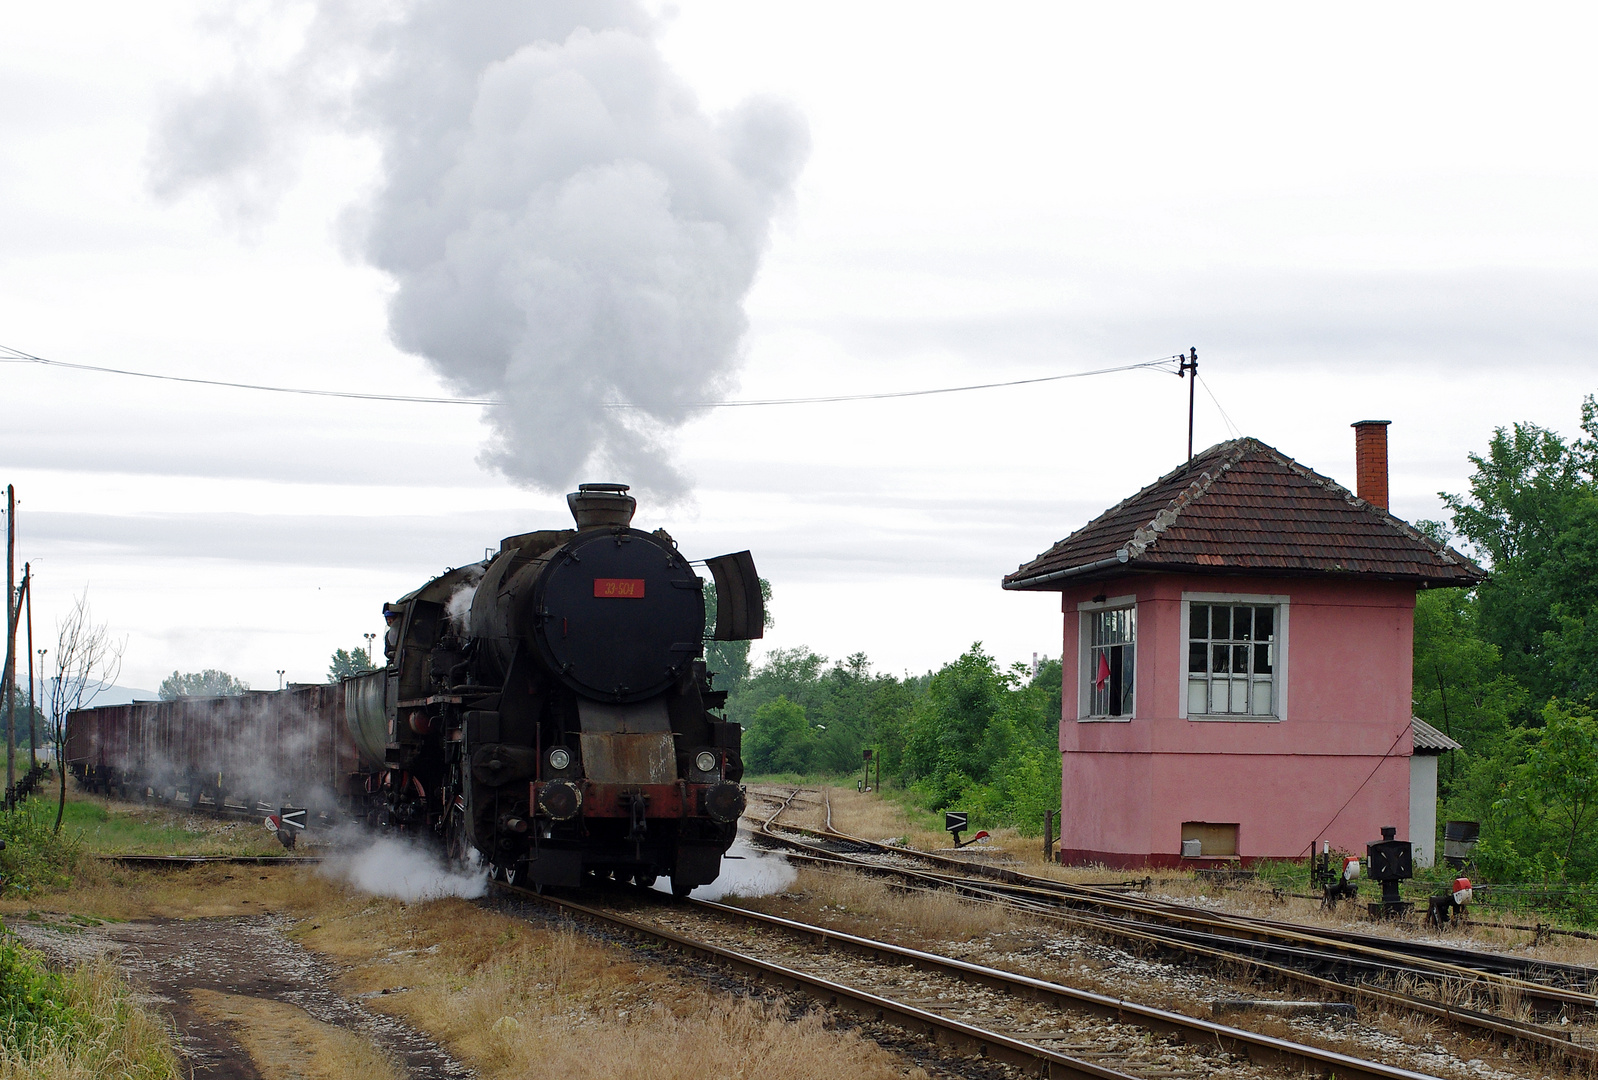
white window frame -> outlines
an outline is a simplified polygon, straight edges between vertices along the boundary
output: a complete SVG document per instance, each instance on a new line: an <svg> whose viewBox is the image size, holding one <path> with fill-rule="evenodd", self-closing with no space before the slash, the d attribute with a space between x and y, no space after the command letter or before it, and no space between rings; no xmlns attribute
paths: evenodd
<svg viewBox="0 0 1598 1080"><path fill-rule="evenodd" d="M1289 625L1290 597L1283 595L1236 593L1184 592L1182 596L1180 620L1178 671L1178 717L1196 722L1233 723L1278 723L1288 718ZM1190 607L1192 603L1207 604L1257 606L1274 606L1276 610L1276 656L1273 666L1273 687L1274 715L1227 714L1188 714L1188 673L1189 631L1191 623Z"/></svg>
<svg viewBox="0 0 1598 1080"><path fill-rule="evenodd" d="M1084 601L1077 605L1079 616L1078 645L1078 723L1130 723L1137 713L1142 674L1142 648L1135 635L1133 643L1133 697L1131 714L1117 716L1095 716L1090 714L1091 704L1090 677L1088 667L1091 654L1091 615L1108 610L1129 609L1136 612L1137 598L1134 594L1108 598L1102 601Z"/></svg>

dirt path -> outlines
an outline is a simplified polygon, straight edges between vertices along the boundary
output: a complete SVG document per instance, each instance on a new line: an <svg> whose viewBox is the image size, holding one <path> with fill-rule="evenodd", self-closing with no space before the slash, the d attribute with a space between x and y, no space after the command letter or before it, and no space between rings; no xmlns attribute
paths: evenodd
<svg viewBox="0 0 1598 1080"><path fill-rule="evenodd" d="M30 944L62 962L78 962L109 951L130 980L172 1019L185 1063L197 1080L260 1080L356 1076L382 1080L455 1080L473 1075L437 1045L406 1024L340 996L334 989L334 973L320 960L284 935L288 920L268 915L111 923L95 926L11 920L7 924Z"/></svg>

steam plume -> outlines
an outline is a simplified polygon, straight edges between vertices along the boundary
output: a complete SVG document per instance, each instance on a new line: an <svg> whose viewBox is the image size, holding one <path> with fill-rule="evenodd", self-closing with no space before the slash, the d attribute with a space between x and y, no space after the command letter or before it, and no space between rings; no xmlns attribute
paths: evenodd
<svg viewBox="0 0 1598 1080"><path fill-rule="evenodd" d="M809 151L806 123L789 105L752 98L723 116L707 116L654 43L655 25L634 2L595 0L528 4L494 0L415 0L384 19L339 4L320 8L299 56L259 79L232 73L212 90L172 103L152 142L152 188L166 198L209 186L247 212L276 190L295 115L329 116L377 140L383 165L375 194L350 214L353 243L367 261L394 277L389 331L400 348L422 355L458 393L499 397L489 413L493 431L480 459L518 483L551 491L589 471L622 475L660 495L680 493L686 481L664 458L671 432L690 416L689 403L724 392L732 378L747 323L741 304L758 268L774 215L787 197Z"/></svg>

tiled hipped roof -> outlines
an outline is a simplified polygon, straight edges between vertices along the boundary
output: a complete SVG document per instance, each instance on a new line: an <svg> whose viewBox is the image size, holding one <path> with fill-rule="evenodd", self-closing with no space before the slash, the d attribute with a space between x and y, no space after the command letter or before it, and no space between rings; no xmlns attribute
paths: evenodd
<svg viewBox="0 0 1598 1080"><path fill-rule="evenodd" d="M1217 445L1111 509L1004 579L1005 589L1061 589L1070 584L1133 571L1290 575L1358 575L1444 586L1475 584L1486 576L1480 567L1451 548L1432 542L1408 524L1253 438L1243 438Z"/></svg>

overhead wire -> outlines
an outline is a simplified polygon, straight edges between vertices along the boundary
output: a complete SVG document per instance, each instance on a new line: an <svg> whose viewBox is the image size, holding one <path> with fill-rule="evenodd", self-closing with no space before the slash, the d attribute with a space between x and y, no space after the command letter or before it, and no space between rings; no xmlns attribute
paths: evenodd
<svg viewBox="0 0 1598 1080"><path fill-rule="evenodd" d="M1195 371L1194 376L1203 387L1219 412L1230 434L1235 438L1241 436L1241 429L1236 426L1207 383Z"/></svg>
<svg viewBox="0 0 1598 1080"><path fill-rule="evenodd" d="M0 351L11 355L0 357L0 363L30 363L48 367L208 386L307 396L388 402L490 406L505 403L500 399L402 395L289 387L163 374L47 359L9 346L0 345ZM684 403L688 408L723 408L835 403L920 397L1037 384L1142 369L1158 369L1182 358L1175 356L1130 364L1016 380L916 390L785 398L712 400ZM602 407L617 409L642 409L648 406L625 402L605 402Z"/></svg>

